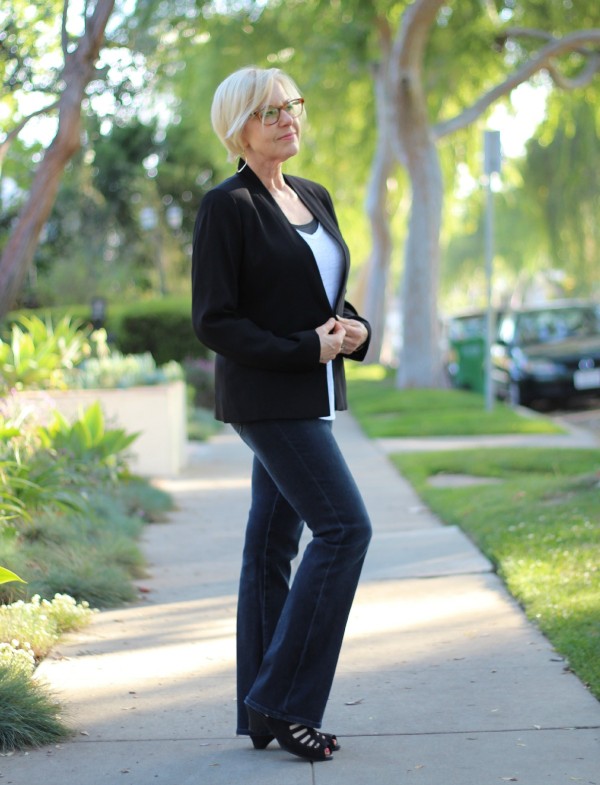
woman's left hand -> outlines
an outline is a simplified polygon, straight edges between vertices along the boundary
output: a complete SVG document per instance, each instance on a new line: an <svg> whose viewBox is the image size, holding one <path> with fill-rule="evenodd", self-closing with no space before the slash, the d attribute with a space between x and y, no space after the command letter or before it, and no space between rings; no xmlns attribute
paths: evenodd
<svg viewBox="0 0 600 785"><path fill-rule="evenodd" d="M363 323L356 320L337 316L337 321L341 323L345 330L345 334L341 349L341 354L346 355L351 355L364 344L368 337L368 333L367 329Z"/></svg>

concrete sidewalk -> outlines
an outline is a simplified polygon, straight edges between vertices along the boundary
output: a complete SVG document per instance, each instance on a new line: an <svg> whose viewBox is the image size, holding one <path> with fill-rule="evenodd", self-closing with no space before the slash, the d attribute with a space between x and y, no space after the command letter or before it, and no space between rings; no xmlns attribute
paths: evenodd
<svg viewBox="0 0 600 785"><path fill-rule="evenodd" d="M169 523L148 526L143 540L151 575L139 584L148 591L138 605L99 614L90 627L65 641L39 669L69 709L76 734L72 741L55 747L0 758L1 785L384 785L491 785L509 781L528 785L600 785L600 705L582 686L508 595L488 563L456 527L443 527L390 465L380 444L368 441L347 414L336 422L335 431L363 492L374 524L375 534L349 625L336 680L325 718L325 728L338 734L343 749L329 763L309 764L280 750L274 742L266 751L254 751L248 739L235 737L234 640L236 589L244 525L249 501L250 453L230 430L205 445L194 447L190 467L183 476L161 482L175 497L179 508Z"/></svg>

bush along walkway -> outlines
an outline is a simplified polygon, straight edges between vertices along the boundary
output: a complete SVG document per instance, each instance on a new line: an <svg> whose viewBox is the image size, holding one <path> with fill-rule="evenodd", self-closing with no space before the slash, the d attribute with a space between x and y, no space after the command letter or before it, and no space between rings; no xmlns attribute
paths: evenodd
<svg viewBox="0 0 600 785"><path fill-rule="evenodd" d="M91 625L65 639L39 670L69 707L76 734L74 742L0 760L5 779L17 785L41 781L46 785L102 785L107 782L221 785L252 784L324 785L328 783L393 785L413 779L425 785L483 785L505 782L562 785L596 782L600 763L600 705L508 594L491 564L457 526L443 526L374 442L367 440L351 418L343 414L333 426L363 493L374 524L374 536L350 621L323 728L338 735L342 747L331 763L315 765L296 760L273 744L263 751L255 751L247 738L235 738L235 606L244 524L248 509L251 456L238 437L227 429L207 444L196 446L185 475L161 484L177 501L168 526L148 526L144 533L144 551L149 565L143 602L94 615Z"/></svg>
<svg viewBox="0 0 600 785"><path fill-rule="evenodd" d="M70 731L62 716L63 708L33 672L63 634L84 627L94 615L90 606L107 607L136 599L138 595L132 581L144 573L144 559L136 541L145 521L162 519L172 503L167 494L128 473L125 452L135 437L121 430L106 428L100 407L94 404L72 425L56 414L49 425L42 425L31 408L21 409L17 398L6 397L0 408L0 565L0 611L0 752L5 752L64 739Z"/></svg>

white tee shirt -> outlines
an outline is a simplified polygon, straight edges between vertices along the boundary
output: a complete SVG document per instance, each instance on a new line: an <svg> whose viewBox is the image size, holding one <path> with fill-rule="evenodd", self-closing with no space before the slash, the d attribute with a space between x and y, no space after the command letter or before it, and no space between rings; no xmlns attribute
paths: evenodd
<svg viewBox="0 0 600 785"><path fill-rule="evenodd" d="M301 237L310 247L315 259L330 305L334 309L342 278L343 266L344 262L342 250L338 244L319 222L315 220L303 226L295 226ZM332 361L326 364L330 414L320 419L335 420L335 402Z"/></svg>

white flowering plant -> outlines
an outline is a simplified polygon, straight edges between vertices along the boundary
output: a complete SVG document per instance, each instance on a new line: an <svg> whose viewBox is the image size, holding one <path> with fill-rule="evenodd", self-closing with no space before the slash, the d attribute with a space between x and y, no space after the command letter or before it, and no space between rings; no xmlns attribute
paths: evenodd
<svg viewBox="0 0 600 785"><path fill-rule="evenodd" d="M89 622L94 612L86 601L79 603L71 596L57 593L51 601L42 598L36 594L28 602L22 600L6 605L0 605L0 640L14 649L31 651L36 660L43 658L64 632L79 629Z"/></svg>

